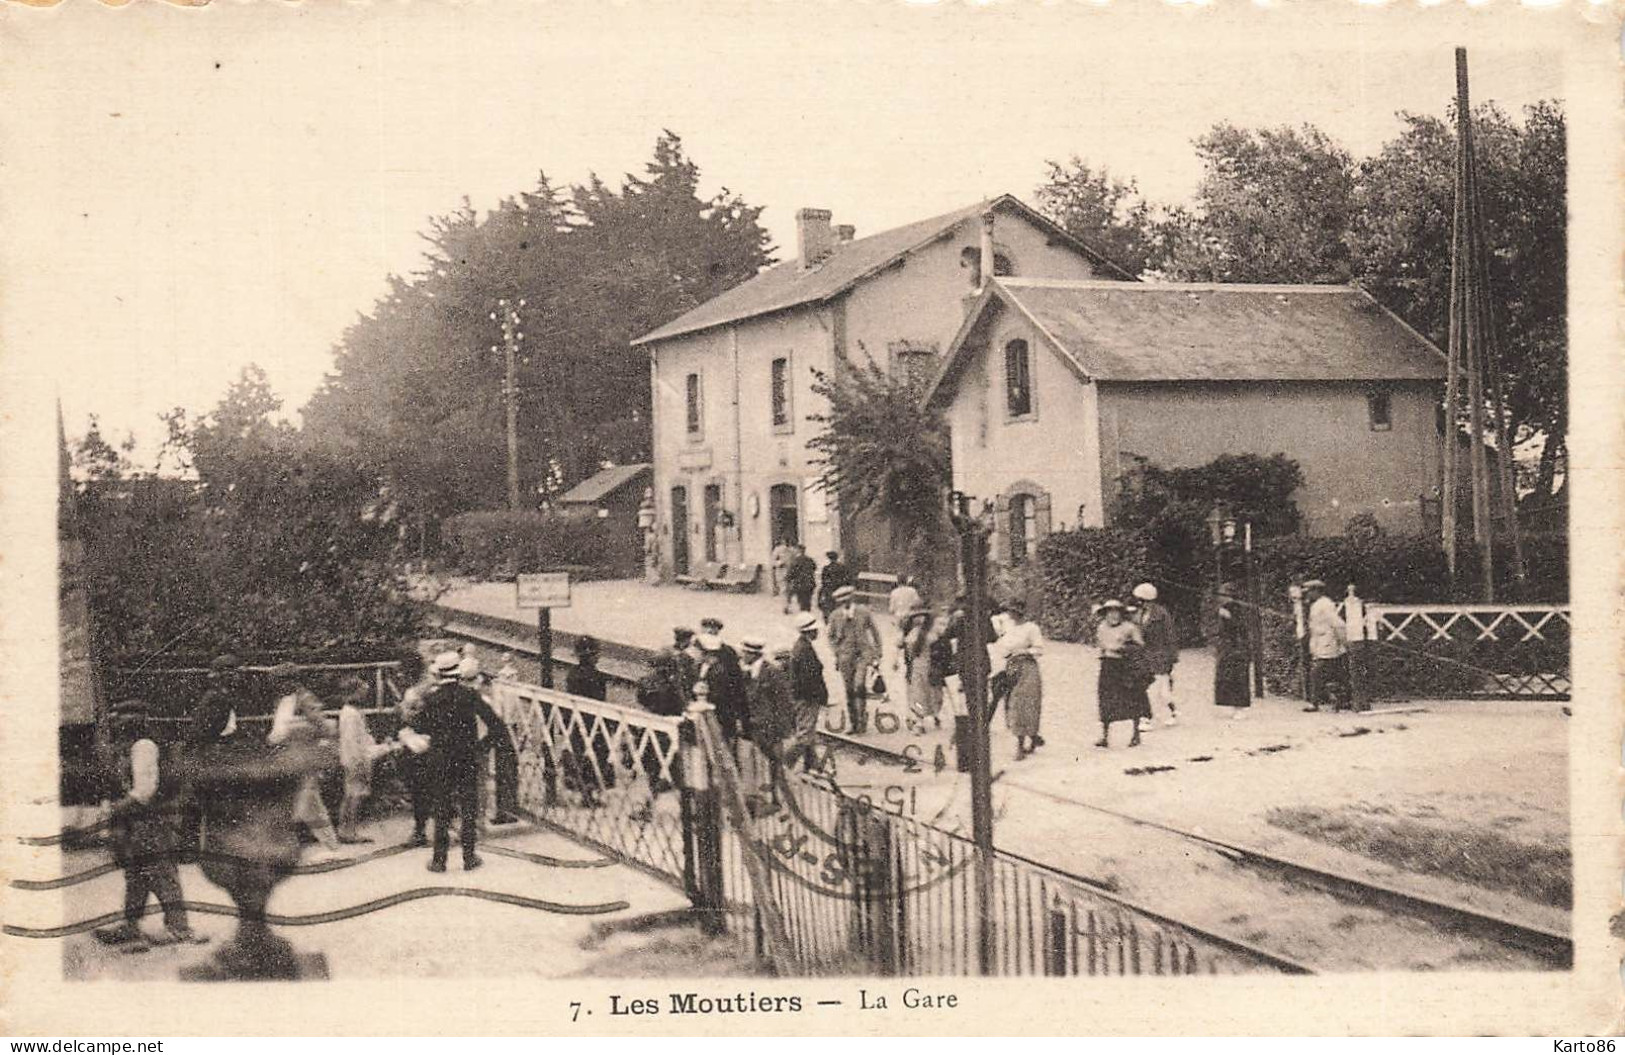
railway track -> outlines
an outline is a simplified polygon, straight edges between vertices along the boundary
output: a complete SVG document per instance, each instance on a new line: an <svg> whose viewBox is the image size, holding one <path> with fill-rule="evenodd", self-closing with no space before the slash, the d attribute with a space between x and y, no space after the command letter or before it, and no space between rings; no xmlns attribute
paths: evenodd
<svg viewBox="0 0 1625 1055"><path fill-rule="evenodd" d="M1453 902L1427 896L1289 858L1237 842L1198 833L1094 803L1025 785L1000 774L997 784L1064 805L1084 809L1128 825L1155 830L1201 846L1238 865L1360 906L1373 907L1423 920L1451 932L1468 934L1516 949L1557 970L1573 966L1573 938L1549 928ZM496 620L467 621L460 612L441 628L447 636L535 656L535 640L509 631ZM834 752L902 768L911 761L899 752L841 734L820 730L821 741ZM639 674L646 651L620 645L602 666L613 680L629 687ZM554 662L565 663L568 658L560 648ZM1099 885L1085 876L1073 876L1080 882ZM1053 869L1047 862L1029 862Z"/></svg>
<svg viewBox="0 0 1625 1055"><path fill-rule="evenodd" d="M1258 848L1196 832L1010 780L1001 774L995 777L997 784L1068 806L1082 808L1129 825L1156 830L1205 847L1235 863L1364 906L1375 906L1431 922L1450 930L1473 934L1523 951L1556 969L1567 969L1574 962L1572 937L1549 928L1468 906L1420 894L1278 855ZM871 744L859 744L845 737L827 736L837 750L850 750L901 768L907 761L903 755ZM1079 881L1092 882L1086 877L1078 876Z"/></svg>

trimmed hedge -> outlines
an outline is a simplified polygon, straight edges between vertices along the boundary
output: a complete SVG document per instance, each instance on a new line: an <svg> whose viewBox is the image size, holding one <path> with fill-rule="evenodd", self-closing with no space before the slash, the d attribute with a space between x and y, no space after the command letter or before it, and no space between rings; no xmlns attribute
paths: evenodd
<svg viewBox="0 0 1625 1055"><path fill-rule="evenodd" d="M487 580L511 578L515 574L569 567L581 578L612 577L616 556L612 542L597 520L534 512L476 511L448 519L442 526L442 557L454 573Z"/></svg>
<svg viewBox="0 0 1625 1055"><path fill-rule="evenodd" d="M1044 634L1055 640L1094 643L1095 620L1091 616L1092 606L1109 597L1122 598L1137 582L1158 578L1149 539L1139 532L1116 529L1085 528L1048 534L1038 545L1036 582L1039 596L1031 606Z"/></svg>

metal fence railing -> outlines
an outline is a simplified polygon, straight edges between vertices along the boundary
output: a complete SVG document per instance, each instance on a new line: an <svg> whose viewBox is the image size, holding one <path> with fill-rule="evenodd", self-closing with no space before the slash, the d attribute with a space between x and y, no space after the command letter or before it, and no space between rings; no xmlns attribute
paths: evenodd
<svg viewBox="0 0 1625 1055"><path fill-rule="evenodd" d="M491 702L512 736L519 763L518 804L530 817L675 883L685 883L685 843L679 752L680 719L657 716L637 708L605 703L538 686L499 680L492 685Z"/></svg>
<svg viewBox="0 0 1625 1055"><path fill-rule="evenodd" d="M740 798L743 826L725 821L721 839L722 912L728 929L782 972L801 974L974 975L981 970L974 844L958 835L843 793L801 773L773 781L770 767L748 741L734 745L728 766L739 785L722 791ZM998 975L1157 975L1303 971L1301 965L1234 939L1202 931L1093 886L1062 871L1012 853L994 851L991 972ZM774 930L781 932L784 948L771 948Z"/></svg>

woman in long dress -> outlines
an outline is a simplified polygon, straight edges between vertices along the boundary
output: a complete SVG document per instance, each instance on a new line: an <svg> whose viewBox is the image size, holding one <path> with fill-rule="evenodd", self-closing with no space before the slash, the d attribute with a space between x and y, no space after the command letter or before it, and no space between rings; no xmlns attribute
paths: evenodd
<svg viewBox="0 0 1625 1055"><path fill-rule="evenodd" d="M904 615L902 630L902 651L908 701L911 713L919 719L932 718L937 728L941 728L942 682L933 674L932 651L940 636L929 608L917 605Z"/></svg>
<svg viewBox="0 0 1625 1055"><path fill-rule="evenodd" d="M1244 718L1251 703L1249 642L1246 624L1240 607L1234 598L1234 585L1226 584L1220 588L1217 600L1217 626L1214 701L1217 706L1229 708L1232 720Z"/></svg>
<svg viewBox="0 0 1625 1055"><path fill-rule="evenodd" d="M1108 600L1096 609L1102 620L1095 631L1100 660L1096 695L1103 734L1095 746L1108 748L1110 727L1114 722L1128 721L1132 732L1129 747L1138 746L1140 742L1139 720L1150 716L1145 674L1138 655L1145 645L1139 626L1125 618L1125 608L1120 601Z"/></svg>
<svg viewBox="0 0 1625 1055"><path fill-rule="evenodd" d="M999 640L1000 650L1005 658L1005 672L1009 686L1006 707L1007 728L1018 738L1017 760L1021 760L1044 743L1040 730L1043 689L1038 657L1043 652L1043 637L1036 624L1028 620L1023 604L1010 604L1007 609L1006 630Z"/></svg>

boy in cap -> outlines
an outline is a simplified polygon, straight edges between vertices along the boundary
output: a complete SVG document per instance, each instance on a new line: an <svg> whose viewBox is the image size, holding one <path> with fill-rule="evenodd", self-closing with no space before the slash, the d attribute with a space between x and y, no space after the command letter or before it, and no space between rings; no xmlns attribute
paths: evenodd
<svg viewBox="0 0 1625 1055"><path fill-rule="evenodd" d="M843 585L836 590L833 599L837 606L828 618L830 645L845 688L849 731L854 735L863 735L867 728L867 678L870 667L878 663L882 653L881 639L873 619L868 610L856 604L856 592L851 585Z"/></svg>
<svg viewBox="0 0 1625 1055"><path fill-rule="evenodd" d="M783 742L788 737L792 724L792 702L789 678L782 665L765 655L766 643L763 636L750 636L743 639L741 655L746 682L749 736L758 749L768 760L775 790L782 768Z"/></svg>
<svg viewBox="0 0 1625 1055"><path fill-rule="evenodd" d="M817 763L815 748L817 724L824 708L828 705L828 691L823 664L814 646L819 630L818 617L810 612L805 612L796 621L797 638L790 653L789 666L790 689L794 703L793 740L786 763L792 765L803 759L806 768L812 769Z"/></svg>
<svg viewBox="0 0 1625 1055"><path fill-rule="evenodd" d="M198 943L208 941L191 931L178 876L176 816L179 785L174 765L147 734L145 701L133 699L114 704L111 727L118 749L118 777L124 796L112 806L112 842L115 858L125 872L124 921L117 926L95 932L95 937L105 944L122 946L127 953L146 952L151 944ZM164 912L165 938L149 939L139 925L149 895L157 898Z"/></svg>
<svg viewBox="0 0 1625 1055"><path fill-rule="evenodd" d="M1179 650L1177 634L1171 613L1159 601L1157 588L1149 582L1143 582L1133 588L1132 595L1140 604L1134 621L1140 626L1144 642L1141 661L1152 678L1148 691L1149 702L1154 713L1159 705L1167 711L1164 725L1171 726L1177 725L1177 709L1173 696L1172 672L1177 662ZM1147 731L1152 725L1151 717L1140 720L1141 731Z"/></svg>

